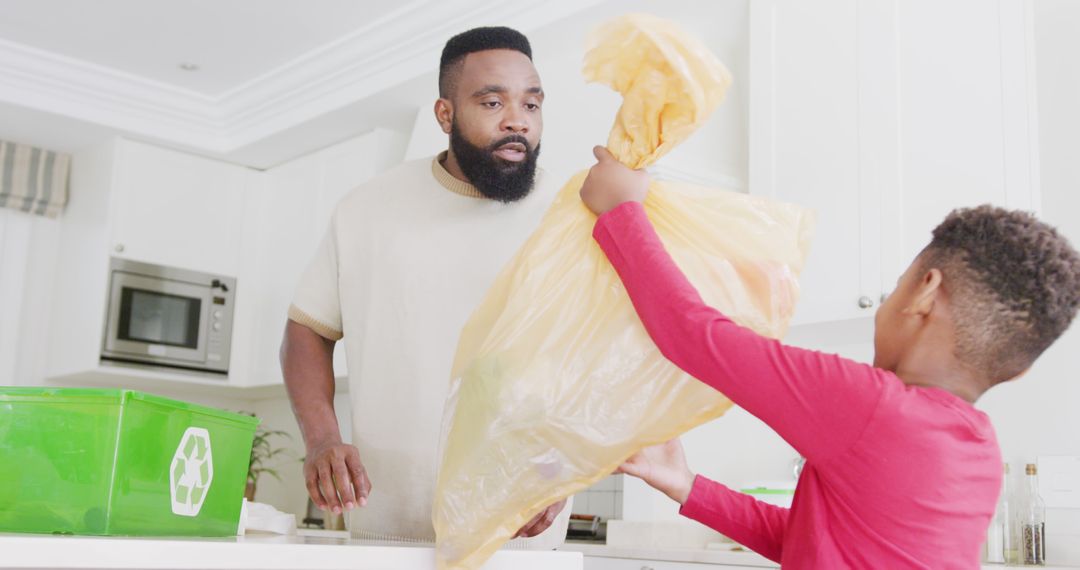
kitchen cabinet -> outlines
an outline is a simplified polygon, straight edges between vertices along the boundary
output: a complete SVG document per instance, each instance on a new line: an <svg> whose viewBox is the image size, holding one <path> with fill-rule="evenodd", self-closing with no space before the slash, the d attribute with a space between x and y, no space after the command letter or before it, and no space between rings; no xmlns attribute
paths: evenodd
<svg viewBox="0 0 1080 570"><path fill-rule="evenodd" d="M262 172L118 138L74 154L71 197L59 245L57 279L52 298L47 378L54 382L117 386L164 391L177 387L249 391L232 395L253 397L280 391L282 383L277 352L293 292L323 235L335 204L353 188L400 161L405 138L390 131L378 130ZM109 256L237 277L237 286L229 379L200 377L168 370L102 367L99 362L104 323ZM347 375L341 342L335 354L335 369L339 377Z"/></svg>
<svg viewBox="0 0 1080 570"><path fill-rule="evenodd" d="M827 0L811 3L794 0L756 0L750 3L749 192L805 205L818 211L817 230L802 281L802 298L794 323L802 324L869 316L928 239L932 230L951 209L987 203L1036 212L1039 207L1031 0L961 0L945 3L928 0Z"/></svg>
<svg viewBox="0 0 1080 570"><path fill-rule="evenodd" d="M248 188L260 174L247 168L122 139L115 146L113 183L109 193L111 204L109 254L134 260L233 276L238 276L241 257L241 236Z"/></svg>
<svg viewBox="0 0 1080 570"><path fill-rule="evenodd" d="M66 384L75 383L164 391L179 381L209 388L232 387L235 376L230 369L230 378L191 374L172 370L102 366L100 360L108 297L110 256L238 277L238 297L244 297L244 278L240 275L241 233L247 187L260 173L236 166L118 138L74 153L73 158L70 201L64 215L57 253L55 280L51 294L45 376L51 382ZM234 355L237 335L234 330Z"/></svg>

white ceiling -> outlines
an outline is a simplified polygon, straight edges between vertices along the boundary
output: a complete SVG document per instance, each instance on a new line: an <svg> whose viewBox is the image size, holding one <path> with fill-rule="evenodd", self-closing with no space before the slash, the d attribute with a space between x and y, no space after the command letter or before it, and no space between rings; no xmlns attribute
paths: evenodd
<svg viewBox="0 0 1080 570"><path fill-rule="evenodd" d="M0 20L0 38L207 95L219 96L304 54L389 15L403 3L390 0L196 0L173 1L155 0L6 0ZM179 66L182 61L200 65L197 72L183 71Z"/></svg>
<svg viewBox="0 0 1080 570"><path fill-rule="evenodd" d="M443 43L452 35L478 25L509 25L526 33L598 4L600 0L542 0L525 4L493 0L155 0L0 0L0 137L67 151L102 136L121 134L261 168L295 157L381 125L408 129L417 105L399 92L412 81L435 70ZM197 72L179 69L181 61L199 64Z"/></svg>

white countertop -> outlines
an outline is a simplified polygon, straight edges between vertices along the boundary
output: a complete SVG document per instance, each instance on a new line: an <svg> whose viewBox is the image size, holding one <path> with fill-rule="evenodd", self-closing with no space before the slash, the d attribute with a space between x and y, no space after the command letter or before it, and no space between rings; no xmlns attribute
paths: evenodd
<svg viewBox="0 0 1080 570"><path fill-rule="evenodd" d="M742 567L779 568L778 564L756 553L746 550L683 549L645 548L637 548L614 546L608 546L604 544L584 542L568 542L562 547L563 551L579 552L588 557L623 558L647 561L684 562L724 565ZM1000 564L982 563L981 570L1007 570L1006 566ZM1038 568L1045 570L1077 570L1076 566L1056 566L1050 565Z"/></svg>
<svg viewBox="0 0 1080 570"><path fill-rule="evenodd" d="M93 569L236 570L418 570L435 569L434 549L430 546L392 545L347 539L306 536L251 535L225 538L155 538L97 537L18 534L0 534L0 569ZM483 566L482 570L583 570L583 557L579 552L550 552L504 550L498 552Z"/></svg>
<svg viewBox="0 0 1080 570"><path fill-rule="evenodd" d="M639 548L612 546L602 544L582 542L567 542L560 550L578 552L586 556L676 562L685 562L768 568L779 568L778 564L754 552L746 550L732 550L656 548L650 547Z"/></svg>

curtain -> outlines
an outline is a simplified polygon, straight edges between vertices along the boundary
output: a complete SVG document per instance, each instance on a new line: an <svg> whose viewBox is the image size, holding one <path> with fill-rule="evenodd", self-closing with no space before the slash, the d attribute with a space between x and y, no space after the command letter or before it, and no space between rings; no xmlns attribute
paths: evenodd
<svg viewBox="0 0 1080 570"><path fill-rule="evenodd" d="M32 214L54 218L60 214L67 201L68 193L68 177L70 162L69 155L25 145L0 140L0 206Z"/></svg>

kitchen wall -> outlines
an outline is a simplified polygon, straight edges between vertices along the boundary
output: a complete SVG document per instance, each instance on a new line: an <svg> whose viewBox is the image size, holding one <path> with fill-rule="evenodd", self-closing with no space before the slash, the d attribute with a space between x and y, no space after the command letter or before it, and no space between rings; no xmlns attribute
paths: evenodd
<svg viewBox="0 0 1080 570"><path fill-rule="evenodd" d="M8 209L0 209L0 385L34 385L40 382L40 370L43 365L49 309L48 301L55 267L56 255L63 219L48 219Z"/></svg>

